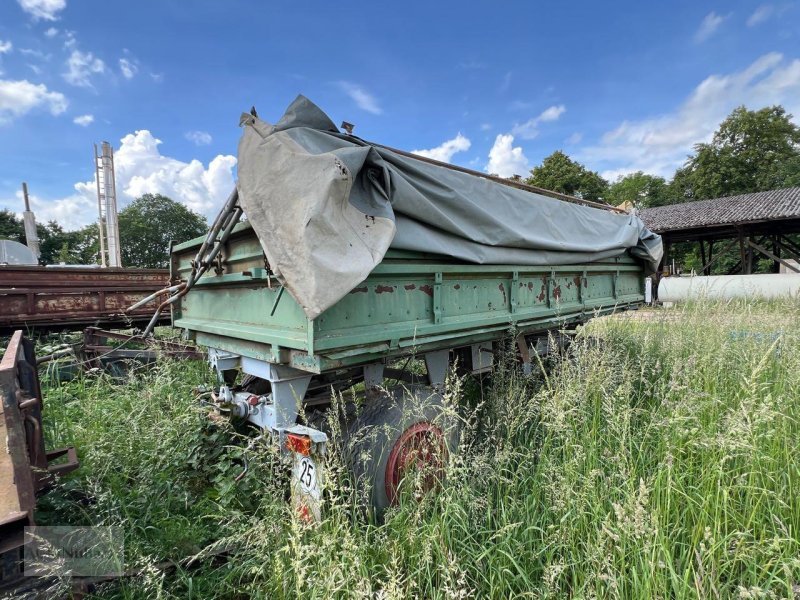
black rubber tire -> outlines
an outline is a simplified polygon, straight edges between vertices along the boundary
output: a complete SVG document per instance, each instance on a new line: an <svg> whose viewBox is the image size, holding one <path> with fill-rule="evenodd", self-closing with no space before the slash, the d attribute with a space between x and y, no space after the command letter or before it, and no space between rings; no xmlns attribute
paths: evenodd
<svg viewBox="0 0 800 600"><path fill-rule="evenodd" d="M442 396L430 387L418 385L409 385L368 393L363 409L348 429L348 436L351 467L359 489L369 489L369 500L376 517L380 518L391 503L386 490L386 469L391 450L405 431L418 423L426 421L435 425L440 429L448 453L453 453L457 448L459 433L458 421L445 413ZM447 463L447 457L443 457L443 464Z"/></svg>

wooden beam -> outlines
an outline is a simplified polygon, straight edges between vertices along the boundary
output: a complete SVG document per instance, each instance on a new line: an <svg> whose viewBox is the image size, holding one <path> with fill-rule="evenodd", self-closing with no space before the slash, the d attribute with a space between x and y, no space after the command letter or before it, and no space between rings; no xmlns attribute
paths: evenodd
<svg viewBox="0 0 800 600"><path fill-rule="evenodd" d="M710 268L723 254L729 250L736 244L738 240L734 238L727 243L724 248L720 251L713 257L709 256L709 260L701 269L705 274L710 275Z"/></svg>
<svg viewBox="0 0 800 600"><path fill-rule="evenodd" d="M800 273L800 269L788 263L765 248L755 243L748 239L747 244L752 248L756 250L775 261L783 265L787 268L797 273Z"/></svg>
<svg viewBox="0 0 800 600"><path fill-rule="evenodd" d="M784 246L789 248L793 253L800 255L800 245L798 245L791 239L786 235L781 235L781 242Z"/></svg>
<svg viewBox="0 0 800 600"><path fill-rule="evenodd" d="M789 257L790 258L799 262L800 262L800 252L795 251L789 246L785 244L785 240L780 235L777 240L777 244L779 248L788 253Z"/></svg>

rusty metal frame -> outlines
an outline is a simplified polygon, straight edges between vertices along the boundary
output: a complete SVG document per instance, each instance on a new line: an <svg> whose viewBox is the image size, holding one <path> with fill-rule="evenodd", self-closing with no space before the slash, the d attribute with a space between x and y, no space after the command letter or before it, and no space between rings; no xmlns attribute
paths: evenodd
<svg viewBox="0 0 800 600"><path fill-rule="evenodd" d="M78 353L82 362L85 366L103 368L102 359L110 360L129 359L133 360L150 361L165 355L171 358L184 359L205 359L205 354L194 347L177 342L117 332L109 331L94 327L89 327L84 330L84 338L83 343L78 349ZM144 344L146 348L135 348L125 347L130 343Z"/></svg>
<svg viewBox="0 0 800 600"><path fill-rule="evenodd" d="M132 323L148 321L158 303L154 301L143 305L137 310L126 313L127 308L168 283L169 273L167 269L108 269L76 267L3 266L0 269L0 333L9 333L18 328L58 329L71 328L102 323L106 325L115 324L128 326Z"/></svg>
<svg viewBox="0 0 800 600"><path fill-rule="evenodd" d="M23 542L24 527L34 525L34 511L37 495L47 490L52 483L54 475L68 472L78 467L77 455L74 448L61 448L47 453L45 448L41 417L43 405L33 341L24 338L22 331L15 331L0 363L0 394L2 398L2 416L0 420L0 439L4 445L0 452L0 554L20 547ZM63 457L67 458L66 462L51 465L50 462Z"/></svg>

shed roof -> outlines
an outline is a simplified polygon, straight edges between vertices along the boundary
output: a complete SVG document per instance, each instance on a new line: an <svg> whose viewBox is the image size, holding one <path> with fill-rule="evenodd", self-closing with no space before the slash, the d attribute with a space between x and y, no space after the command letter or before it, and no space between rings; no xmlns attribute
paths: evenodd
<svg viewBox="0 0 800 600"><path fill-rule="evenodd" d="M726 197L682 203L640 210L639 215L648 227L656 233L709 227L728 226L782 219L800 219L800 187L793 187Z"/></svg>

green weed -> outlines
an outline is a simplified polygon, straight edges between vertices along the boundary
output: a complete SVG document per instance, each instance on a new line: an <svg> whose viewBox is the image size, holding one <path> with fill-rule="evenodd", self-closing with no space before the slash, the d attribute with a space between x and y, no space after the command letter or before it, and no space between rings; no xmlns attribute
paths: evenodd
<svg viewBox="0 0 800 600"><path fill-rule="evenodd" d="M331 456L325 518L322 523L306 527L291 516L286 500L285 473L274 450L262 443L249 447L244 436L225 423L210 422L193 399L192 388L210 378L203 364L182 362L134 372L122 383L100 376L47 387L47 425L52 445L74 444L80 449L82 469L64 481L42 504L39 521L121 525L126 533L126 560L137 575L98 588L96 597L111 598L677 598L795 598L800 588L800 424L800 306L790 302L763 304L695 304L650 315L596 319L582 330L568 352L536 378L526 378L504 361L483 390L455 381L449 393L466 406L461 446L452 458L440 493L390 509L381 525L366 519L340 457Z"/></svg>

